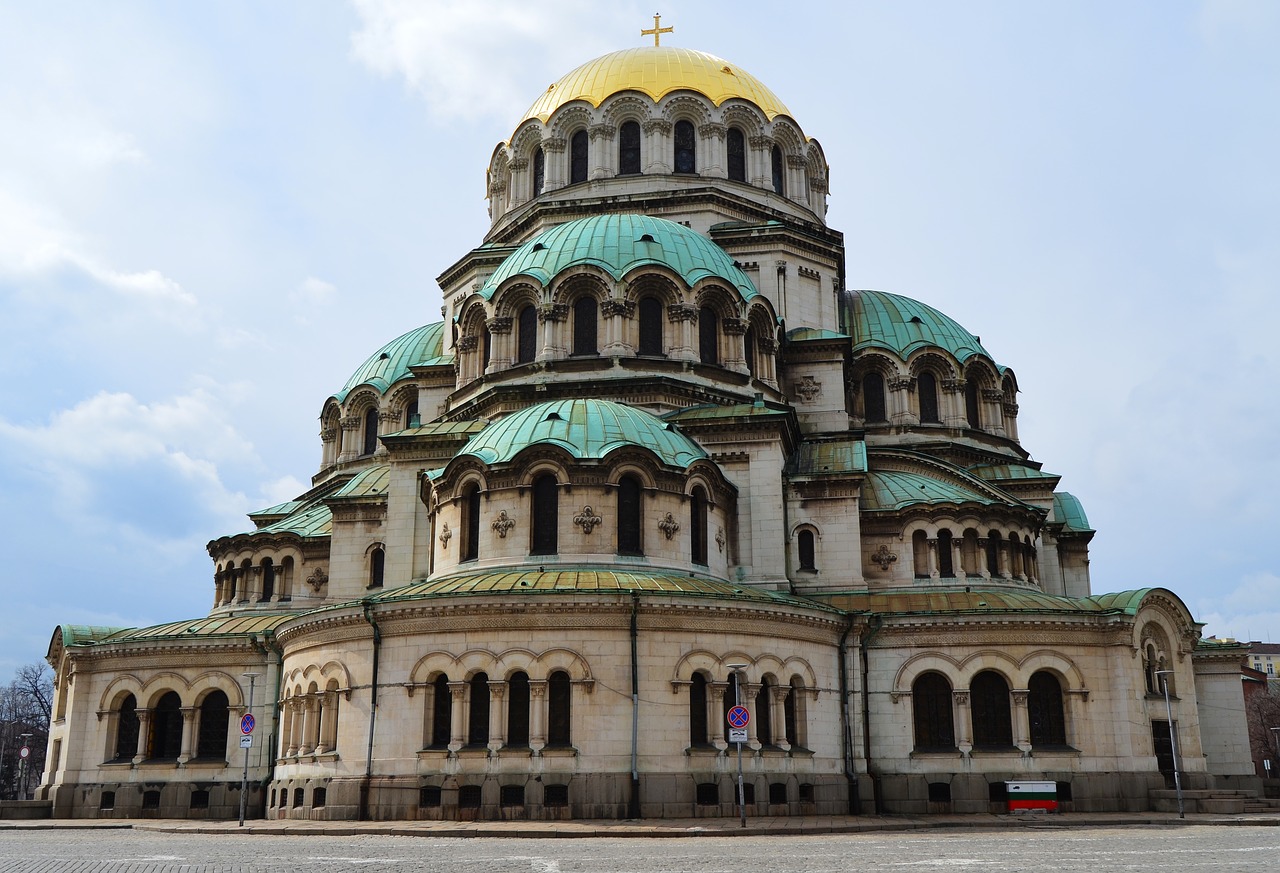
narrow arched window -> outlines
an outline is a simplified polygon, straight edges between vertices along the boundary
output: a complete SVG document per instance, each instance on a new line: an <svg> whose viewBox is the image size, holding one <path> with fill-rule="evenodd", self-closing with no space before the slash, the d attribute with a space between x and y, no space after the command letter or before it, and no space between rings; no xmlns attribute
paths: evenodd
<svg viewBox="0 0 1280 873"><path fill-rule="evenodd" d="M124 760L131 759L138 753L138 745L140 722L137 712L136 698L130 693L121 701L117 717L115 751L114 760Z"/></svg>
<svg viewBox="0 0 1280 873"><path fill-rule="evenodd" d="M451 743L452 724L452 698L449 686L449 681L447 675L441 674L432 683L433 694L431 716L431 725L430 746L436 748L445 748Z"/></svg>
<svg viewBox="0 0 1280 873"><path fill-rule="evenodd" d="M629 121L622 124L619 131L619 175L639 174L641 170L641 134L640 125L634 121Z"/></svg>
<svg viewBox="0 0 1280 873"><path fill-rule="evenodd" d="M705 364L719 364L719 353L718 344L719 340L717 319L715 311L709 307L703 306L699 311L699 350L701 362Z"/></svg>
<svg viewBox="0 0 1280 873"><path fill-rule="evenodd" d="M914 577L918 579L929 578L930 574L928 555L928 544L927 535L924 531L916 530L912 536L913 565Z"/></svg>
<svg viewBox="0 0 1280 873"><path fill-rule="evenodd" d="M492 349L492 333L486 328L482 328L481 333L482 358L481 365L482 372L488 368L491 359Z"/></svg>
<svg viewBox="0 0 1280 873"><path fill-rule="evenodd" d="M981 429L981 420L979 398L979 385L976 379L970 378L965 381L965 394L966 416L969 427L975 429Z"/></svg>
<svg viewBox="0 0 1280 873"><path fill-rule="evenodd" d="M181 746L183 722L181 711L181 700L176 692L171 691L165 693L158 701L152 712L150 737L148 758L159 760L175 760L181 752Z"/></svg>
<svg viewBox="0 0 1280 873"><path fill-rule="evenodd" d="M919 750L949 750L955 748L955 740L951 685L940 673L928 672L917 678L912 686L912 698L915 748Z"/></svg>
<svg viewBox="0 0 1280 873"><path fill-rule="evenodd" d="M642 542L641 543L642 491L641 484L635 476L627 475L619 480L617 491L617 549L619 554L628 555L643 555Z"/></svg>
<svg viewBox="0 0 1280 873"><path fill-rule="evenodd" d="M554 475L546 474L534 479L533 488L532 554L555 554L558 550L558 484Z"/></svg>
<svg viewBox="0 0 1280 873"><path fill-rule="evenodd" d="M368 588L383 588L385 571L385 550L380 546L373 549L370 553Z"/></svg>
<svg viewBox="0 0 1280 873"><path fill-rule="evenodd" d="M220 690L213 690L204 697L199 708L199 721L196 754L198 758L209 760L225 760L227 753L227 743L229 719L229 702L226 694Z"/></svg>
<svg viewBox="0 0 1280 873"><path fill-rule="evenodd" d="M418 401L416 397L406 405L405 412L404 427L407 428L415 427L420 425L419 410Z"/></svg>
<svg viewBox="0 0 1280 873"><path fill-rule="evenodd" d="M798 688L793 682L789 687L783 704L784 726L784 731L787 742L794 748L802 747L800 732Z"/></svg>
<svg viewBox="0 0 1280 873"><path fill-rule="evenodd" d="M574 133L570 142L570 184L587 181L588 159L588 133L584 128Z"/></svg>
<svg viewBox="0 0 1280 873"><path fill-rule="evenodd" d="M754 326L749 326L744 335L744 356L747 366L749 374L754 378L757 374L756 347L755 332Z"/></svg>
<svg viewBox="0 0 1280 873"><path fill-rule="evenodd" d="M543 193L545 182L545 155L543 150L540 146L534 153L532 163L532 196L536 197Z"/></svg>
<svg viewBox="0 0 1280 873"><path fill-rule="evenodd" d="M944 578L953 578L955 574L953 558L953 535L948 529L938 531L937 542L937 563L940 576Z"/></svg>
<svg viewBox="0 0 1280 873"><path fill-rule="evenodd" d="M518 316L517 357L517 363L523 364L533 362L537 352L537 331L538 325L536 308L531 304L521 309Z"/></svg>
<svg viewBox="0 0 1280 873"><path fill-rule="evenodd" d="M987 539L986 550L986 562L988 574L995 579L1000 576L999 561L999 551L1001 539L999 532L995 531L989 531Z"/></svg>
<svg viewBox="0 0 1280 873"><path fill-rule="evenodd" d="M548 711L547 732L547 745L554 747L568 747L572 745L571 686L569 674L561 669L549 674L547 688Z"/></svg>
<svg viewBox="0 0 1280 873"><path fill-rule="evenodd" d="M584 296L577 299L573 305L573 355L580 356L598 355L597 326L598 305L594 297Z"/></svg>
<svg viewBox="0 0 1280 873"><path fill-rule="evenodd" d="M638 301L639 341L638 354L645 356L661 356L664 352L664 344L662 314L662 304L656 297L644 297Z"/></svg>
<svg viewBox="0 0 1280 873"><path fill-rule="evenodd" d="M940 423L937 383L936 377L930 372L926 371L920 374L917 380L917 390L919 399L920 419L921 423Z"/></svg>
<svg viewBox="0 0 1280 873"><path fill-rule="evenodd" d="M675 147L674 160L675 173L690 174L696 173L696 143L694 125L688 121L683 120L676 122L674 128L674 143Z"/></svg>
<svg viewBox="0 0 1280 873"><path fill-rule="evenodd" d="M1007 748L1013 745L1009 687L1004 677L994 671L987 670L976 674L970 685L970 700L973 723L974 747Z"/></svg>
<svg viewBox="0 0 1280 873"><path fill-rule="evenodd" d="M746 182L746 160L745 137L740 128L730 127L727 133L727 153L728 177L730 181Z"/></svg>
<svg viewBox="0 0 1280 873"><path fill-rule="evenodd" d="M815 538L813 532L807 529L799 531L798 538L798 553L800 569L810 571L816 570L815 555Z"/></svg>
<svg viewBox="0 0 1280 873"><path fill-rule="evenodd" d="M691 678L689 694L690 747L704 746L708 744L707 717L707 686L705 674L700 673L694 673Z"/></svg>
<svg viewBox="0 0 1280 873"><path fill-rule="evenodd" d="M264 558L261 566L262 578L262 590L259 602L267 602L271 600L274 594L275 576L275 567L271 558Z"/></svg>
<svg viewBox="0 0 1280 873"><path fill-rule="evenodd" d="M378 411L376 407L372 407L366 410L364 417L363 448L362 454L366 456L374 454L377 448L378 428Z"/></svg>
<svg viewBox="0 0 1280 873"><path fill-rule="evenodd" d="M754 705L756 726L756 735L761 743L766 746L773 746L772 707L772 696L773 686L770 680L766 677L762 681L756 696Z"/></svg>
<svg viewBox="0 0 1280 873"><path fill-rule="evenodd" d="M480 520L481 498L479 486L473 483L464 488L463 495L463 520L461 561L472 561L478 559L478 549L480 534Z"/></svg>
<svg viewBox="0 0 1280 873"><path fill-rule="evenodd" d="M872 371L863 375L862 384L864 418L867 423L879 423L887 420L884 378L879 372Z"/></svg>
<svg viewBox="0 0 1280 873"><path fill-rule="evenodd" d="M782 150L776 145L772 147L771 156L772 187L777 194L785 196L785 181L783 157Z"/></svg>
<svg viewBox="0 0 1280 873"><path fill-rule="evenodd" d="M489 740L490 693L487 673L479 672L472 677L469 684L468 746L485 746Z"/></svg>
<svg viewBox="0 0 1280 873"><path fill-rule="evenodd" d="M507 715L506 746L522 748L529 746L530 704L530 688L528 674L519 670L508 679L507 696Z"/></svg>
<svg viewBox="0 0 1280 873"><path fill-rule="evenodd" d="M694 564L707 565L708 546L707 541L708 515L707 498L704 489L700 486L695 486L690 495L690 525L691 559Z"/></svg>
<svg viewBox="0 0 1280 873"><path fill-rule="evenodd" d="M1031 744L1035 747L1066 746L1066 738L1062 688L1057 677L1046 671L1038 671L1031 677L1028 688L1028 710Z"/></svg>

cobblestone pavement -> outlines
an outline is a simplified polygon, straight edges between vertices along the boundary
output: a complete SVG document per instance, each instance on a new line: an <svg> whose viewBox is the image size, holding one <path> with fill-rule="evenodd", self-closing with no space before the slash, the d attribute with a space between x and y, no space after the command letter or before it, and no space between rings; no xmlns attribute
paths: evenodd
<svg viewBox="0 0 1280 873"><path fill-rule="evenodd" d="M890 870L905 873L954 873L958 869L1013 871L1172 873L1211 871L1215 873L1275 873L1280 867L1280 828L1187 826L1065 829L1048 825L1019 831L947 832L755 837L705 837L658 839L517 839L374 836L276 836L235 834L172 834L125 830L28 830L0 832L0 873L259 873L362 870L467 873L595 873L600 870L630 873L847 873L854 870Z"/></svg>

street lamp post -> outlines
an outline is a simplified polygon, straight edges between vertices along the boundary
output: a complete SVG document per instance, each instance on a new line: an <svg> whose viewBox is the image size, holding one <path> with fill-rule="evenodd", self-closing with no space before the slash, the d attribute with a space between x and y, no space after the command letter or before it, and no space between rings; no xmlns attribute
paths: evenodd
<svg viewBox="0 0 1280 873"><path fill-rule="evenodd" d="M742 828L746 827L745 793L744 788L742 762L742 743L737 741L737 798L740 815L740 823ZM740 706L741 671L748 665L745 664L732 664L728 665L734 677L734 706Z"/></svg>
<svg viewBox="0 0 1280 873"><path fill-rule="evenodd" d="M1180 779L1179 752L1176 727L1172 715L1169 689L1168 684L1168 678L1175 671L1169 670L1157 670L1156 675L1161 677L1169 727L1174 771L1175 788L1177 796L1179 819L1185 819L1183 795Z"/></svg>
<svg viewBox="0 0 1280 873"><path fill-rule="evenodd" d="M246 813L248 774L250 746L246 745L244 749L244 757L238 826L243 827ZM246 714L252 715L255 681L260 674L255 672L246 672L241 675L249 680L250 686Z"/></svg>

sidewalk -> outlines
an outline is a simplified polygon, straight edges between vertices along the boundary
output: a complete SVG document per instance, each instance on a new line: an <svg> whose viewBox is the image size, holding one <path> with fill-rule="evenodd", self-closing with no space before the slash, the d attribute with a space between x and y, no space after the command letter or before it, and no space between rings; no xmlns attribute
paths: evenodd
<svg viewBox="0 0 1280 873"><path fill-rule="evenodd" d="M742 829L737 819L612 820L538 821L454 821L332 822L292 820L279 821L249 820L241 829L236 821L146 820L23 820L0 821L0 831L64 829L129 829L180 834L219 834L232 832L260 835L304 835L329 836L381 835L440 837L582 838L594 837L639 838L717 836L790 836L938 830L1104 828L1122 826L1280 826L1280 816L1273 813L1237 815L1188 814L1182 821L1173 813L1066 813L1062 814L989 815L752 817Z"/></svg>

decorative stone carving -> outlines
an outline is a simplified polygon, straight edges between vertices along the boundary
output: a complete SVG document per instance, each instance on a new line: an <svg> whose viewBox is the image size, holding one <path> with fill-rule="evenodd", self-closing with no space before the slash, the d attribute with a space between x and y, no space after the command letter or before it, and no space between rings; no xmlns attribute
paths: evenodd
<svg viewBox="0 0 1280 873"><path fill-rule="evenodd" d="M320 588L326 585L328 581L327 573L323 567L316 567L305 581L314 591L318 592Z"/></svg>
<svg viewBox="0 0 1280 873"><path fill-rule="evenodd" d="M448 522L443 522L442 530L438 537L439 540L443 548L447 550L449 541L452 537L453 533L449 526Z"/></svg>
<svg viewBox="0 0 1280 873"><path fill-rule="evenodd" d="M599 515L595 514L593 508L589 505L584 505L581 511L574 516L572 520L573 524L582 528L584 535L590 535L594 528L602 523L602 519Z"/></svg>
<svg viewBox="0 0 1280 873"><path fill-rule="evenodd" d="M885 544L881 544L877 550L871 557L872 562L878 565L882 571L888 570L890 566L898 560L898 556L892 551Z"/></svg>
<svg viewBox="0 0 1280 873"><path fill-rule="evenodd" d="M723 552L727 541L724 532L722 528L718 528L715 540L719 552Z"/></svg>
<svg viewBox="0 0 1280 873"><path fill-rule="evenodd" d="M592 140L598 139L613 140L615 133L615 129L612 125L606 124L596 124L589 127L589 135Z"/></svg>
<svg viewBox="0 0 1280 873"><path fill-rule="evenodd" d="M988 388L989 389L983 389L982 394L983 399L990 402L1002 402L1004 398L1004 394L1001 390Z"/></svg>
<svg viewBox="0 0 1280 873"><path fill-rule="evenodd" d="M508 514L506 510L501 510L491 525L492 529L497 533L500 538L505 538L507 534L515 525L515 521Z"/></svg>
<svg viewBox="0 0 1280 873"><path fill-rule="evenodd" d="M465 352L475 350L478 345L478 337L472 335L470 336L465 336L459 339L458 344L458 349Z"/></svg>
<svg viewBox="0 0 1280 873"><path fill-rule="evenodd" d="M550 304L539 304L537 313L539 321L544 322L550 321L557 322L566 320L569 312L569 308L568 304L562 303L554 303Z"/></svg>
<svg viewBox="0 0 1280 873"><path fill-rule="evenodd" d="M1006 416L1015 417L1017 416L1019 409L1019 405L1015 402L1004 401L1003 406L1003 411Z"/></svg>
<svg viewBox="0 0 1280 873"><path fill-rule="evenodd" d="M699 316L698 307L691 304L674 304L667 307L668 320L673 323L677 323L683 321L696 322Z"/></svg>
<svg viewBox="0 0 1280 873"><path fill-rule="evenodd" d="M727 127L722 124L714 122L709 122L701 125L698 129L699 135L704 138L709 138L713 137L723 140L727 132Z"/></svg>
<svg viewBox="0 0 1280 873"><path fill-rule="evenodd" d="M552 137L542 140L542 147L546 153L560 153L564 151L567 143L564 137Z"/></svg>
<svg viewBox="0 0 1280 873"><path fill-rule="evenodd" d="M799 381L794 384L795 393L806 403L811 403L822 394L822 385L809 375L805 375Z"/></svg>
<svg viewBox="0 0 1280 873"><path fill-rule="evenodd" d="M671 512L667 512L657 525L659 529L665 536L667 540L673 539L674 534L680 529L680 525Z"/></svg>
<svg viewBox="0 0 1280 873"><path fill-rule="evenodd" d="M602 302L601 307L601 312L603 316L607 317L620 315L628 318L632 317L635 307L634 302L610 298Z"/></svg>
<svg viewBox="0 0 1280 873"><path fill-rule="evenodd" d="M741 335L745 334L749 324L746 320L738 318L726 318L722 320L722 326L725 333L729 335Z"/></svg>
<svg viewBox="0 0 1280 873"><path fill-rule="evenodd" d="M486 327L490 333L497 334L505 334L511 331L513 324L513 318L510 316L497 316L486 320Z"/></svg>
<svg viewBox="0 0 1280 873"><path fill-rule="evenodd" d="M888 387L892 390L903 390L914 391L916 385L915 380L909 377L895 377L888 380Z"/></svg>
<svg viewBox="0 0 1280 873"><path fill-rule="evenodd" d="M953 393L958 393L963 391L965 387L965 383L963 379L947 378L941 381L941 386L945 391Z"/></svg>
<svg viewBox="0 0 1280 873"><path fill-rule="evenodd" d="M755 149L762 149L767 150L771 149L774 143L771 137L760 135L762 136L754 136L750 137L749 142L750 146Z"/></svg>
<svg viewBox="0 0 1280 873"><path fill-rule="evenodd" d="M659 118L655 118L645 121L642 125L643 131L647 134L652 134L657 133L666 135L671 132L673 126L671 122L665 119Z"/></svg>

